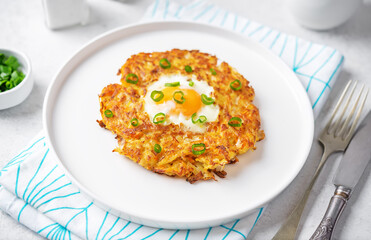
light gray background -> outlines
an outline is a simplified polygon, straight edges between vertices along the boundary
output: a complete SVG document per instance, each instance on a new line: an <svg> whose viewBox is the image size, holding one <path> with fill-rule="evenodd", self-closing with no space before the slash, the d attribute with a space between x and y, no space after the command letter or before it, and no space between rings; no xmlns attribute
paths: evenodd
<svg viewBox="0 0 371 240"><path fill-rule="evenodd" d="M0 47L7 47L19 49L28 55L32 63L35 86L30 96L21 104L8 110L0 110L0 167L19 151L32 137L42 129L42 124L41 120L43 99L47 88L52 78L56 72L67 59L85 43L94 37L110 29L138 21L142 17L145 10L152 0L129 0L123 1L101 0L88 0L91 16L89 24L56 31L49 30L45 25L42 4L42 0L0 0ZM320 32L310 31L298 25L290 14L284 1L280 0L223 0L212 0L217 4L229 10L282 31L316 42L325 44L338 49L346 56L343 70L330 98L330 103L349 78L364 82L370 89L371 85L371 0L367 0L352 19L343 25L330 31ZM312 152L306 164L298 176L290 186L271 203L250 235L249 239L271 239L289 213L300 198L310 180L320 156L320 145L315 141ZM340 220L336 229L334 238L341 240L362 240L371 239L371 182L369 165L364 174ZM328 202L334 190L331 180L340 156L338 154L331 157L323 170L309 199L300 227L300 234L299 239L308 239L320 221L327 207ZM0 211L0 239L25 239L34 240L42 238ZM366 110L371 109L371 102L369 98L366 105ZM321 126L323 116L318 119L316 125Z"/></svg>

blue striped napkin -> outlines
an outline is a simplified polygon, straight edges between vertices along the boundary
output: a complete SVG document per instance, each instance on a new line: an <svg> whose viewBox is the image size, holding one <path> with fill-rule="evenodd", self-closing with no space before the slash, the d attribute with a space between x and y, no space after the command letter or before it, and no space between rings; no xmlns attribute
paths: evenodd
<svg viewBox="0 0 371 240"><path fill-rule="evenodd" d="M212 239L220 238L229 239L244 239L255 224L264 208L257 209L250 217L217 227L197 230L173 230L157 229L141 225L122 219L99 208L92 202L86 199L70 181L58 166L50 153L42 131L31 142L0 171L0 208L18 221L41 235L50 239L131 239L135 240L144 239L203 239L207 238Z"/></svg>
<svg viewBox="0 0 371 240"><path fill-rule="evenodd" d="M94 203L86 199L65 175L51 155L44 139L44 133L40 132L31 142L0 171L0 208L18 221L39 234L49 239L180 239L246 239L264 211L263 207L246 217L224 225L196 230L172 230L151 228L122 219L97 207ZM282 33L224 10L206 1L183 1L157 0L148 9L145 16L145 21L172 20L179 20L196 21L224 27L236 31L261 43L283 59L293 70L298 76L307 92L312 104L315 115L319 112L333 85L343 61L343 57L337 50Z"/></svg>

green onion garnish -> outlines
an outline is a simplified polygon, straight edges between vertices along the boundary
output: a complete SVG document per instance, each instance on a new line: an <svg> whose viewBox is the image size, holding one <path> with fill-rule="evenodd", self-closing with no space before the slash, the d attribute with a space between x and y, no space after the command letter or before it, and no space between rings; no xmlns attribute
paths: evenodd
<svg viewBox="0 0 371 240"><path fill-rule="evenodd" d="M7 81L5 85L6 88L9 89L13 88L14 87L12 82L11 81Z"/></svg>
<svg viewBox="0 0 371 240"><path fill-rule="evenodd" d="M168 59L164 58L162 58L159 62L160 66L164 69L169 69L171 66L171 64Z"/></svg>
<svg viewBox="0 0 371 240"><path fill-rule="evenodd" d="M190 83L189 81L189 86L192 86L190 87L194 86L194 82L192 80Z"/></svg>
<svg viewBox="0 0 371 240"><path fill-rule="evenodd" d="M203 123L207 121L207 120L206 116L201 115L198 119L196 119L194 118L198 115L195 113L191 116L192 123L194 124L199 123Z"/></svg>
<svg viewBox="0 0 371 240"><path fill-rule="evenodd" d="M139 79L137 75L132 73L128 73L130 74L127 74L126 78L126 82L133 84L137 84Z"/></svg>
<svg viewBox="0 0 371 240"><path fill-rule="evenodd" d="M192 153L195 155L199 155L204 153L206 149L206 147L204 143L200 143L196 144L193 144L192 147ZM200 147L204 148L200 150L195 150L195 148L199 149Z"/></svg>
<svg viewBox="0 0 371 240"><path fill-rule="evenodd" d="M138 126L139 122L137 118L133 118L133 120L132 118L130 122L131 124L131 125L135 127Z"/></svg>
<svg viewBox="0 0 371 240"><path fill-rule="evenodd" d="M112 111L107 109L107 111L106 109L104 113L107 118L109 118L113 117L113 112Z"/></svg>
<svg viewBox="0 0 371 240"><path fill-rule="evenodd" d="M233 127L240 127L242 125L242 121L241 118L237 117L233 117L229 120L228 124Z"/></svg>
<svg viewBox="0 0 371 240"><path fill-rule="evenodd" d="M11 89L17 86L25 77L25 76L22 71L17 70L19 69L20 65L16 57L12 56L7 57L4 53L0 53L0 93Z"/></svg>
<svg viewBox="0 0 371 240"><path fill-rule="evenodd" d="M216 75L217 74L215 70L212 68L210 68L210 71L212 75Z"/></svg>
<svg viewBox="0 0 371 240"><path fill-rule="evenodd" d="M206 116L202 115L201 115L198 120L201 122L199 123L203 123L207 121L207 120Z"/></svg>
<svg viewBox="0 0 371 240"><path fill-rule="evenodd" d="M154 90L154 92L153 90L150 96L151 97L153 101L158 102L162 100L164 96L164 93L161 91Z"/></svg>
<svg viewBox="0 0 371 240"><path fill-rule="evenodd" d="M210 105L214 103L215 101L213 98L209 97L208 98L205 94L201 94L201 98L202 102L206 105Z"/></svg>
<svg viewBox="0 0 371 240"><path fill-rule="evenodd" d="M160 153L162 151L162 147L158 144L155 144L154 146L154 150L156 153Z"/></svg>
<svg viewBox="0 0 371 240"><path fill-rule="evenodd" d="M191 73L193 70L191 69L193 68L188 65L185 66L185 70L187 73Z"/></svg>
<svg viewBox="0 0 371 240"><path fill-rule="evenodd" d="M184 103L186 99L184 97L184 93L181 91L175 91L173 95L173 98L176 103L182 104ZM177 99L176 95L177 95L179 96L180 94L180 99Z"/></svg>
<svg viewBox="0 0 371 240"><path fill-rule="evenodd" d="M165 83L165 87L175 87L180 86L180 82L175 82L171 83Z"/></svg>
<svg viewBox="0 0 371 240"><path fill-rule="evenodd" d="M236 79L230 83L230 88L236 91L236 90L240 90L242 88L242 84L240 80ZM235 85L238 84L238 86Z"/></svg>
<svg viewBox="0 0 371 240"><path fill-rule="evenodd" d="M153 121L153 123L156 124L164 123L166 119L166 115L163 113L158 113L154 116Z"/></svg>

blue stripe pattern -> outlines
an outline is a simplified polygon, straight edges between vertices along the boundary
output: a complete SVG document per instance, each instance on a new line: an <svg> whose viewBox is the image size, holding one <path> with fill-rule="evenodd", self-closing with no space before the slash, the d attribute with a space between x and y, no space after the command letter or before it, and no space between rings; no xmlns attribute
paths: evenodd
<svg viewBox="0 0 371 240"><path fill-rule="evenodd" d="M211 5L209 5L200 13L193 18L194 21L197 21L199 19L212 9L214 6L212 3Z"/></svg>
<svg viewBox="0 0 371 240"><path fill-rule="evenodd" d="M279 31L276 36L272 42L269 48L270 49L272 49L279 38L281 34Z"/></svg>
<svg viewBox="0 0 371 240"><path fill-rule="evenodd" d="M239 221L239 220L240 219L236 220L231 228L225 227L227 226L221 225L221 227L222 227L228 230L228 231L222 239L223 240L225 240L232 231L237 233L243 236L244 239L246 237L240 232L234 229L234 228Z"/></svg>
<svg viewBox="0 0 371 240"><path fill-rule="evenodd" d="M263 25L262 25L258 27L248 34L249 38L250 37L254 36L257 32L261 31L264 27Z"/></svg>
<svg viewBox="0 0 371 240"><path fill-rule="evenodd" d="M206 235L204 239L205 240L207 239L212 229L212 228L211 226L206 234Z"/></svg>
<svg viewBox="0 0 371 240"><path fill-rule="evenodd" d="M256 218L253 225L250 230L248 234L250 234L253 229L258 221L262 213L264 208L260 208L260 209Z"/></svg>
<svg viewBox="0 0 371 240"><path fill-rule="evenodd" d="M312 81L318 72L326 65L327 65L327 64L334 55L336 52L336 50L333 50L333 52L331 54L313 74L309 81L308 85L307 86L306 91L308 91L310 87Z"/></svg>
<svg viewBox="0 0 371 240"><path fill-rule="evenodd" d="M244 33L251 22L248 20L247 21L244 26L241 30L240 33Z"/></svg>
<svg viewBox="0 0 371 240"><path fill-rule="evenodd" d="M184 6L180 5L174 15L175 16L173 17L178 19L179 17L179 15L181 11L183 8L183 7Z"/></svg>
<svg viewBox="0 0 371 240"><path fill-rule="evenodd" d="M316 105L321 98L321 97L325 91L327 86L328 87L330 88L329 85L331 81L332 81L334 76L338 71L342 64L344 60L344 57L342 56L334 71L333 72L330 77L326 84L326 85L322 90L320 94L314 103L312 107L313 108L315 108Z"/></svg>
<svg viewBox="0 0 371 240"><path fill-rule="evenodd" d="M229 14L228 10L227 12L226 10L223 18L220 24L220 26L224 26L225 23Z"/></svg>

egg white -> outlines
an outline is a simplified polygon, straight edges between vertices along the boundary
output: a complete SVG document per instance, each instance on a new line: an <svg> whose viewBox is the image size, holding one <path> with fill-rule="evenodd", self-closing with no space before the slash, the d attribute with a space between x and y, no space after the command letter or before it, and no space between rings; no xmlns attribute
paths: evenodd
<svg viewBox="0 0 371 240"><path fill-rule="evenodd" d="M145 103L144 108L145 112L150 116L151 122L156 114L161 112L166 114L166 120L165 125L172 123L180 125L181 122L187 129L193 132L205 132L206 130L205 123L199 124L201 123L194 124L191 119L185 116L181 113L178 115L173 115L169 113L176 105L173 101L167 101L161 104L157 104L152 100L150 96L152 91L156 90L159 91L165 88L165 83L179 82L180 84L179 88L184 89L192 89L196 91L199 95L204 94L208 96L215 90L212 87L208 85L206 81L200 81L195 78L195 76L186 76L178 74L179 75L164 75L159 78L156 82L147 87L147 92L144 98ZM207 118L207 122L213 122L218 119L219 111L219 106L214 104L210 105L202 105L202 106L197 113L197 117L202 115ZM194 83L193 87L189 86L189 83L188 79L191 79Z"/></svg>

